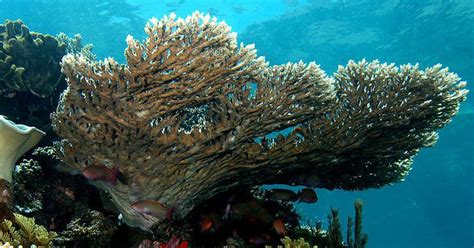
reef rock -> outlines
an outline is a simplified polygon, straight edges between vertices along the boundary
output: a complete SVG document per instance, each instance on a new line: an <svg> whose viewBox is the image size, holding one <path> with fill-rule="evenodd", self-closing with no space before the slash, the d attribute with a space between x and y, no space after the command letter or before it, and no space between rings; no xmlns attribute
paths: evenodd
<svg viewBox="0 0 474 248"><path fill-rule="evenodd" d="M171 15L160 20L152 19L145 28L148 38L142 43L128 36L125 53L127 64L123 65L110 58L100 62L91 61L80 55L66 55L62 61L62 69L67 78L68 86L53 117L54 130L65 139L56 144L58 154L63 161L80 172L91 167L117 169L124 180L92 180L94 184L109 193L128 224L146 229L165 218L131 208L134 203L146 200L171 210L172 218L184 217L195 207L218 193L234 187L274 183L352 190L378 187L402 180L409 170L414 156L420 148L433 145L437 137L436 130L446 125L457 111L467 92L457 76L439 65L421 71L417 65L396 66L375 61L349 62L329 78L314 62L269 66L262 58L258 58L253 46L237 45L236 36L225 23L197 12L183 20ZM276 131L284 132L273 138ZM156 206L142 206L152 209Z"/></svg>

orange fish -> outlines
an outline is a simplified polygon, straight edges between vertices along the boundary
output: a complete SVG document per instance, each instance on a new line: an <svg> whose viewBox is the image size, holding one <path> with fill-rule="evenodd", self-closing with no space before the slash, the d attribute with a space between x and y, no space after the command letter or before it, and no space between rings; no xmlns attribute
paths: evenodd
<svg viewBox="0 0 474 248"><path fill-rule="evenodd" d="M158 247L161 248L188 248L188 243L189 242L185 241L180 242L180 238L177 237L173 235L170 239L166 244L162 243L160 243Z"/></svg>
<svg viewBox="0 0 474 248"><path fill-rule="evenodd" d="M273 227L278 234L281 235L286 235L287 231L284 223L281 219L275 219L273 223Z"/></svg>
<svg viewBox="0 0 474 248"><path fill-rule="evenodd" d="M93 180L99 180L107 182L112 184L115 185L117 181L117 179L119 175L119 171L118 167L116 167L110 168L102 164L95 164L85 168L82 170L82 174L88 179Z"/></svg>
<svg viewBox="0 0 474 248"><path fill-rule="evenodd" d="M210 229L213 225L213 224L212 220L207 217L205 217L201 220L200 224L201 230L201 232L204 232L210 230Z"/></svg>
<svg viewBox="0 0 474 248"><path fill-rule="evenodd" d="M172 211L165 206L159 202L154 200L141 200L136 202L131 205L132 209L140 213L150 215L161 219L165 219L166 217L170 216L170 211Z"/></svg>
<svg viewBox="0 0 474 248"><path fill-rule="evenodd" d="M188 248L188 241L183 241L176 247L179 248Z"/></svg>

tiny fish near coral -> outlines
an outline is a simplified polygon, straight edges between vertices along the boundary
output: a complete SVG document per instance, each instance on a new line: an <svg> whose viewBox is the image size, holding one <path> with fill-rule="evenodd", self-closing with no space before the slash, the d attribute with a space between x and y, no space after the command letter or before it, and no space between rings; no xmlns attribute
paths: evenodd
<svg viewBox="0 0 474 248"><path fill-rule="evenodd" d="M99 180L107 182L112 184L115 185L120 172L119 171L118 167L116 167L110 168L102 164L95 164L85 168L82 170L82 174L88 179L93 180Z"/></svg>
<svg viewBox="0 0 474 248"><path fill-rule="evenodd" d="M304 188L298 192L299 202L312 203L313 203L317 202L318 198L316 192L311 188Z"/></svg>
<svg viewBox="0 0 474 248"><path fill-rule="evenodd" d="M206 217L204 217L200 223L201 231L201 232L205 232L210 230L212 228L213 224L212 220L210 218Z"/></svg>
<svg viewBox="0 0 474 248"><path fill-rule="evenodd" d="M284 223L282 219L275 219L273 223L273 227L275 230L279 235L286 235L287 233L287 231Z"/></svg>
<svg viewBox="0 0 474 248"><path fill-rule="evenodd" d="M161 219L165 219L168 216L170 216L170 212L173 209L169 209L158 201L150 200L141 200L136 202L131 205L132 209L142 214L150 215Z"/></svg>
<svg viewBox="0 0 474 248"><path fill-rule="evenodd" d="M290 190L286 189L273 189L271 190L270 191L269 198L275 200L287 201L291 201L293 202L297 200L298 199L298 195L294 192Z"/></svg>

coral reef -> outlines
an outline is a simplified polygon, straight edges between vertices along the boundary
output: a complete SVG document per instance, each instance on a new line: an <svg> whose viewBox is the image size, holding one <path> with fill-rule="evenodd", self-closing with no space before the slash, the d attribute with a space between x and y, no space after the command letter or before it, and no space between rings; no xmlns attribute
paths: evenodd
<svg viewBox="0 0 474 248"><path fill-rule="evenodd" d="M42 130L47 134L40 144L47 145L55 136L51 129L50 114L56 109L60 93L67 87L64 78L61 72L59 62L66 53L80 53L91 59L95 59L91 44L83 45L81 36L77 35L72 39L61 33L57 38L50 35L31 32L21 20L11 21L6 20L4 24L0 24L0 113L10 117L13 121L36 127Z"/></svg>
<svg viewBox="0 0 474 248"><path fill-rule="evenodd" d="M190 224L190 236L180 234L180 237L190 240L191 244L200 247L208 247L234 245L237 247L252 247L256 245L274 245L279 244L281 238L299 225L298 216L291 202L280 201L268 198L266 192L258 188L239 188L234 190L228 191L217 195L195 208L183 222ZM173 220L175 225L187 226L181 224L181 222ZM153 229L154 233L164 233ZM180 227L180 230L186 230L186 228Z"/></svg>
<svg viewBox="0 0 474 248"><path fill-rule="evenodd" d="M68 168L54 158L51 147L41 147L32 152L26 153L14 169L8 169L3 164L7 162L13 167L14 163L9 162L13 157L1 160L2 168L1 173L6 172L9 179L13 173L13 182L0 182L0 188L8 188L8 194L0 194L1 198L8 197L8 206L0 203L0 221L7 220L13 223L15 219L13 212L29 217L35 216L36 222L61 234L55 238L55 242L68 245L83 244L94 246L101 246L112 241L112 230L117 229L116 216L102 207L100 196L96 189L88 185L84 179L61 172ZM26 26L20 21L6 21L6 25L0 25L0 113L5 114L15 122L38 127L46 132L47 136L43 138L40 144L49 145L57 137L52 131L49 115L56 108L60 93L64 90L66 83L60 71L59 60L66 52L79 53L92 59L96 57L91 53L92 45L83 46L79 34L72 38L62 35L55 40L53 36L30 32ZM11 140L5 140L0 138L0 154L9 153L16 143ZM83 229L91 230L102 236L80 235ZM132 236L130 229L122 228L121 233ZM55 59L55 66L49 64L48 59ZM6 137L8 133L0 130L0 136ZM74 229L77 223L81 224L82 229L78 228ZM89 219L97 215L104 218ZM122 240L115 236L114 240ZM14 241L10 245L18 245ZM11 195L15 196L12 203ZM17 73L14 78L11 73ZM45 90L41 94L38 90Z"/></svg>
<svg viewBox="0 0 474 248"><path fill-rule="evenodd" d="M238 46L234 35L226 24L198 13L184 19L178 19L171 15L160 20L152 19L145 28L148 38L142 43L128 36L126 54L127 66L110 59L95 63L80 55L66 55L62 61L62 71L67 76L68 87L62 96L58 109L52 116L54 129L64 140L56 144L58 156L78 173L83 173L93 184L109 193L127 224L147 230L170 215L177 219L183 218L194 208L213 196L232 188L270 183L280 183L333 189L338 188L350 190L378 187L403 180L410 169L413 157L421 148L433 145L437 137L436 130L446 125L457 111L467 92L457 76L439 65L422 70L416 65L395 66L374 61L349 62L330 78L314 63L302 63L268 66L262 58L257 58L254 46ZM270 139L268 134L289 129L289 134Z"/></svg>
<svg viewBox="0 0 474 248"><path fill-rule="evenodd" d="M0 246L7 243L13 246L17 247L21 246L30 247L33 245L43 247L48 247L52 246L52 240L58 235L54 232L49 232L42 226L36 224L34 219L25 217L19 214L14 214L15 218L11 221L7 219L0 221Z"/></svg>
<svg viewBox="0 0 474 248"><path fill-rule="evenodd" d="M52 139L53 134L49 117L57 105L59 94L66 86L64 77L61 73L59 63L61 59L66 53L66 45L57 41L53 36L32 32L23 24L21 20L13 21L6 20L4 24L0 24L0 113L9 117L15 122L37 127L47 133L47 136L42 140L41 144L45 144Z"/></svg>
<svg viewBox="0 0 474 248"><path fill-rule="evenodd" d="M96 189L90 185L81 177L62 172L67 168L59 161L55 159L52 147L39 147L33 153L18 164L13 174L13 189L15 197L15 212L28 216L35 216L36 222L59 234L54 240L55 245L99 247L112 243L115 238L119 242L123 241L120 235L127 234L132 230L121 230L119 237L113 237L118 227L117 217L113 212L105 210L102 202L107 203L106 196L102 197Z"/></svg>

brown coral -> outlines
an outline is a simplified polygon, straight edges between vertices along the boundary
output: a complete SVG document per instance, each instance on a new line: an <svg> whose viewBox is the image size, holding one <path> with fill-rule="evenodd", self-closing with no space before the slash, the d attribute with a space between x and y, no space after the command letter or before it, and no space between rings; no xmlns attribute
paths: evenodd
<svg viewBox="0 0 474 248"><path fill-rule="evenodd" d="M183 20L168 16L159 21L153 18L145 28L148 37L143 44L128 36L126 53L127 65L120 65L111 58L100 62L92 62L79 55L66 55L61 65L69 85L53 118L55 131L66 139L57 145L59 154L66 163L80 171L92 164L118 168L127 179L127 183L112 183L96 180L95 185L108 191L128 224L147 229L162 218L142 214L131 208L131 204L144 199L153 200L175 209L175 217L183 217L194 207L214 195L232 187L270 183L300 184L315 187L354 189L378 187L401 180L409 170L413 157L421 147L432 145L436 138L435 130L447 124L458 109L467 92L457 76L438 65L423 71L412 65L398 67L377 62L351 62L345 67L340 67L334 77L329 77L314 63L296 63L269 67L256 53L252 46L237 45L235 36L226 24L197 13ZM280 135L273 139L269 138L270 133L294 127L286 136Z"/></svg>

